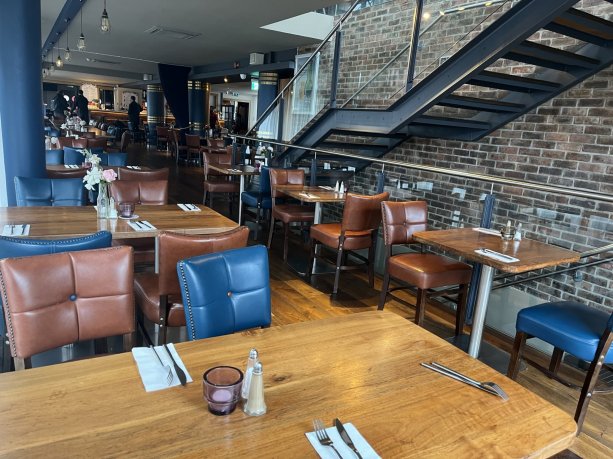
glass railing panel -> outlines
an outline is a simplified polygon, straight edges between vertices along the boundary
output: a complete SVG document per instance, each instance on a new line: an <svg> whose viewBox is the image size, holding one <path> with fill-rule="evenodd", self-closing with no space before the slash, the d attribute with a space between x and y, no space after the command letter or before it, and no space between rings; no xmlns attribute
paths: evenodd
<svg viewBox="0 0 613 459"><path fill-rule="evenodd" d="M276 140L278 137L279 125L279 121L280 105L276 105L268 115L264 119L261 123L257 131L257 137L264 139L272 139Z"/></svg>

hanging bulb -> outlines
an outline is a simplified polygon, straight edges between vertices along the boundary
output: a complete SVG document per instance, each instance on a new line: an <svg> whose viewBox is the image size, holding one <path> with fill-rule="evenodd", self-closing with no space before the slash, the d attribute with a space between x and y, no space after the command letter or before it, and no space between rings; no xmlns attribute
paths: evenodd
<svg viewBox="0 0 613 459"><path fill-rule="evenodd" d="M63 67L63 62L60 55L58 55L56 62L56 68L60 68Z"/></svg>
<svg viewBox="0 0 613 459"><path fill-rule="evenodd" d="M71 57L71 53L69 47L67 46L65 51L64 60L65 61L67 62L70 61Z"/></svg>
<svg viewBox="0 0 613 459"><path fill-rule="evenodd" d="M86 47L85 37L83 33L81 33L77 43L77 47L79 51L83 51L87 48Z"/></svg>
<svg viewBox="0 0 613 459"><path fill-rule="evenodd" d="M104 7L103 12L101 18L101 22L100 29L102 33L109 33L111 29L111 25L110 22L106 8L106 0L104 2Z"/></svg>

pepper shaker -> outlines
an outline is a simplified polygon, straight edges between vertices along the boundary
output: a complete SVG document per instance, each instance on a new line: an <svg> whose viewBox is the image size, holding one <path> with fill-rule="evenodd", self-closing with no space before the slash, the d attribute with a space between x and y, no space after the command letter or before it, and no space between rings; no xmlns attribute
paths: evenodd
<svg viewBox="0 0 613 459"><path fill-rule="evenodd" d="M266 413L267 409L264 399L263 372L262 364L258 362L254 365L250 385L248 399L244 407L244 412L250 416L259 416Z"/></svg>
<svg viewBox="0 0 613 459"><path fill-rule="evenodd" d="M246 400L248 398L253 369L258 360L258 353L257 349L253 348L250 351L248 358L241 391L241 397Z"/></svg>

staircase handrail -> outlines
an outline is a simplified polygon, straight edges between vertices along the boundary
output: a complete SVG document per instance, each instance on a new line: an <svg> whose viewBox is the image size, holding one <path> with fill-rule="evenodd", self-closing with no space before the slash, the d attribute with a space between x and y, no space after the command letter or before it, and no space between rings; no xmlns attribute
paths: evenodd
<svg viewBox="0 0 613 459"><path fill-rule="evenodd" d="M290 87L293 83L302 73L306 69L308 65L336 32L339 29L356 7L363 0L355 0L349 9L343 15L318 46L311 54L298 71L294 75L287 84L284 89L280 91L275 98L262 114L258 118L254 124L247 133L247 135L251 134L270 113L274 108L277 102L283 95L285 89Z"/></svg>
<svg viewBox="0 0 613 459"><path fill-rule="evenodd" d="M309 151L319 154L349 158L385 165L403 167L408 169L412 169L464 178L469 178L495 184L517 186L533 189L540 191L550 192L584 198L593 199L613 203L613 195L591 190L580 188L570 188L533 182L500 177L463 170L452 169L448 168L411 163L395 160L376 158L349 153L339 152L304 146L262 138L257 138L234 134L230 136L235 140L236 138L248 141L258 141L286 148L292 148Z"/></svg>

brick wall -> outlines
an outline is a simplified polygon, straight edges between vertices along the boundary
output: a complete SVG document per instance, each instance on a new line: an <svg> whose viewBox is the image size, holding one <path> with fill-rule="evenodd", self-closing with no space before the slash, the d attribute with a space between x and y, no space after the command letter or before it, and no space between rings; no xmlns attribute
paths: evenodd
<svg viewBox="0 0 613 459"><path fill-rule="evenodd" d="M385 157L406 162L451 168L503 177L584 189L613 194L613 70L609 68L491 134L478 142L466 142L412 138ZM496 195L497 203L494 215L494 226L503 226L508 219L522 223L528 237L576 250L583 251L613 242L613 204L591 199L584 199L508 186L497 186L471 179L452 177L395 167L386 167L387 186L394 200L424 199L429 202L431 228L446 228L456 226L478 226L481 213L480 196L491 191ZM380 65L387 60L380 55L395 55L399 42L387 43L369 27L375 23L380 30L408 31L409 17L407 2L390 2L371 9L365 9L344 27L345 41L342 56L350 56L351 65L345 64L344 96L355 91L356 74ZM538 281L524 283L517 287L545 300L576 299L609 311L613 310L613 264L608 263L579 272L582 278L575 278L571 275L558 275ZM474 12L462 18L462 27L454 28L447 26L439 32L441 36L438 41L433 35L424 47L420 72L436 61L440 48L448 47L449 35L460 36L479 28L479 19ZM374 165L357 174L349 186L355 192L372 193L380 166ZM613 9L608 2L582 1L581 8L608 18ZM495 70L519 74L531 74L532 67L504 61ZM542 33L532 38L572 49L577 44L572 41L560 43L561 37L551 33ZM363 98L361 106L380 106L384 97ZM326 206L326 218L340 218L341 207ZM397 179L422 189L400 190L395 187ZM388 95L390 91L376 84L371 94Z"/></svg>

